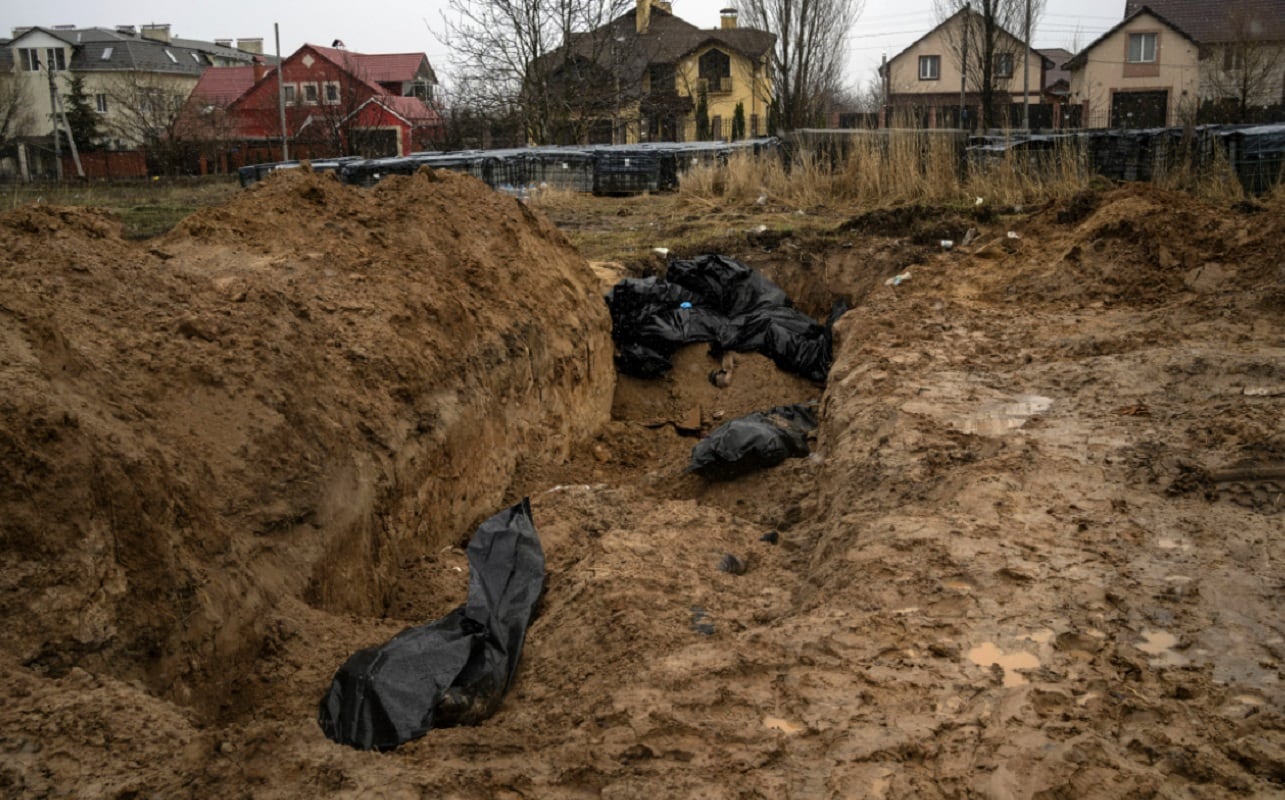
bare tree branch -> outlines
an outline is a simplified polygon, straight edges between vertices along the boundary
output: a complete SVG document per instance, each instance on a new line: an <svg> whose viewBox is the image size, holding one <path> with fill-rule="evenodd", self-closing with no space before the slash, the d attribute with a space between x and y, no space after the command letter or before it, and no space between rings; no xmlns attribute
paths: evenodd
<svg viewBox="0 0 1285 800"><path fill-rule="evenodd" d="M846 39L863 10L865 0L743 0L740 11L751 27L774 32L778 37L773 57L774 127L779 130L789 130L819 124L824 118L830 103L843 89L842 79L845 63Z"/></svg>
<svg viewBox="0 0 1285 800"><path fill-rule="evenodd" d="M950 51L965 74L968 89L980 94L982 125L986 128L998 127L1000 122L998 97L1022 86L1021 67L1025 52L1018 49L1025 40L1028 9L1030 16L1030 38L1034 37L1037 23L1044 10L1045 0L934 0L937 17L943 22L965 10L958 24L947 26L943 31ZM1009 74L1002 74L998 68L1006 63ZM1037 94L1039 78L1036 74L1033 89Z"/></svg>

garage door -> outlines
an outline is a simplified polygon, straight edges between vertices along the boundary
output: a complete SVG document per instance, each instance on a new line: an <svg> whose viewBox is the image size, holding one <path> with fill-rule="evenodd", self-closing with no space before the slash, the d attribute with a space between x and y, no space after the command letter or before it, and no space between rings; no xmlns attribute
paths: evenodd
<svg viewBox="0 0 1285 800"><path fill-rule="evenodd" d="M1111 126L1117 128L1146 128L1163 127L1167 125L1168 90L1152 91L1116 92L1112 99Z"/></svg>

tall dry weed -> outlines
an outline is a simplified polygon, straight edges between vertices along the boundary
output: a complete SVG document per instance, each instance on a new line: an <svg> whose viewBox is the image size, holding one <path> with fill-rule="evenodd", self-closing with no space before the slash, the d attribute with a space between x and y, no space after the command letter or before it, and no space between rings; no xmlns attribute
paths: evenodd
<svg viewBox="0 0 1285 800"><path fill-rule="evenodd" d="M972 204L978 196L995 205L1025 205L1072 196L1097 183L1085 145L1075 137L1060 138L1044 149L1003 148L990 155L974 152L965 157L956 132L907 127L853 132L845 138L829 139L822 148L801 147L789 164L772 157L734 156L726 165L695 168L680 178L680 193L690 201L715 205L748 203L766 195L773 203L803 208L840 204L864 208L918 203L934 205ZM1222 150L1200 155L1188 144L1172 146L1156 164L1155 184L1185 191L1218 204L1242 199L1245 194Z"/></svg>

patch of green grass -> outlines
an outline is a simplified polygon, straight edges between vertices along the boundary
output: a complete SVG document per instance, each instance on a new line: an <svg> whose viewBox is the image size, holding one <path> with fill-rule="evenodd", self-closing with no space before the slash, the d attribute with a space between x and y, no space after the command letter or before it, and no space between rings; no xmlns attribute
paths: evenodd
<svg viewBox="0 0 1285 800"><path fill-rule="evenodd" d="M223 203L241 190L238 181L232 176L208 176L203 178L148 181L113 181L13 184L3 195L3 210L9 210L35 203L54 205L99 207L114 212L121 218L125 237L139 239L159 235L171 229L181 220L198 209Z"/></svg>

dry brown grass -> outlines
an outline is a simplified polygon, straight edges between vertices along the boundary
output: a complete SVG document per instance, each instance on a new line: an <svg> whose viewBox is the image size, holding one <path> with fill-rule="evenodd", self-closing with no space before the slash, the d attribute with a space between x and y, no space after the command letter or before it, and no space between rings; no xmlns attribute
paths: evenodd
<svg viewBox="0 0 1285 800"><path fill-rule="evenodd" d="M843 144L843 153L831 159L804 151L786 166L779 161L737 154L724 166L704 166L689 171L681 178L680 195L692 204L738 204L760 200L807 210L837 204L860 207L892 206L913 203L940 204L971 204L977 196L998 204L1021 204L1051 197L1071 195L1085 188L1091 176L1082 156L1069 145L1039 156L1008 152L985 164L964 165L954 137L915 128L857 134Z"/></svg>
<svg viewBox="0 0 1285 800"><path fill-rule="evenodd" d="M726 165L695 168L681 177L679 196L690 206L723 207L760 201L806 210L837 206L865 208L911 204L972 205L979 197L998 206L1026 205L1071 196L1102 183L1089 166L1087 154L1076 141L1068 139L1043 152L1004 150L989 159L963 159L957 142L945 132L908 128L856 133L841 143L842 155L826 158L806 149L786 165L776 159L737 154ZM1210 159L1198 159L1188 144L1176 145L1154 182L1163 187L1181 190L1212 202L1225 204L1244 199L1244 191L1221 150Z"/></svg>

